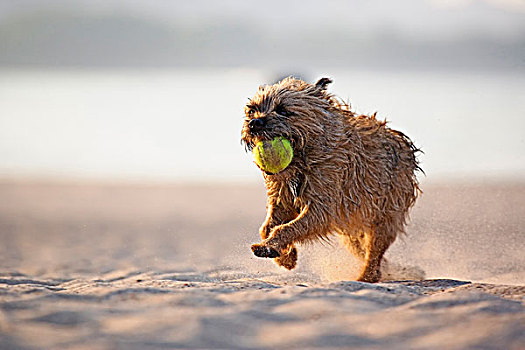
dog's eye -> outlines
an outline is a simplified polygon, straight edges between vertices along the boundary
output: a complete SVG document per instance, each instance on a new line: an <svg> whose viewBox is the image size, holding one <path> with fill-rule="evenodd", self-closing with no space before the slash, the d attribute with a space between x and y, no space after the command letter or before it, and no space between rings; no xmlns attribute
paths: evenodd
<svg viewBox="0 0 525 350"><path fill-rule="evenodd" d="M247 115L251 117L252 116L255 114L255 110L252 108L251 108L247 111Z"/></svg>
<svg viewBox="0 0 525 350"><path fill-rule="evenodd" d="M282 106L277 106L275 110L276 113L283 116L290 116L292 113L288 111Z"/></svg>

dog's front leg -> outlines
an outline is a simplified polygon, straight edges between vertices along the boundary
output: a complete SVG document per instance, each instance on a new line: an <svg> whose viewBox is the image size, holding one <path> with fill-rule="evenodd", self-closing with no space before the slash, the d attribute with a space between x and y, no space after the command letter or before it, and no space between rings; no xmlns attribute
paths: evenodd
<svg viewBox="0 0 525 350"><path fill-rule="evenodd" d="M298 214L292 210L288 210L277 204L270 198L267 205L267 215L265 220L259 230L260 236L263 241L270 237L274 228L278 226L293 220ZM275 257L275 261L278 265L290 270L296 266L297 258L297 248L293 245L291 245L277 257ZM258 255L264 254L264 252L253 250ZM272 252L266 257L272 257Z"/></svg>
<svg viewBox="0 0 525 350"><path fill-rule="evenodd" d="M289 221L293 220L293 213L289 213L283 208L277 204L275 204L273 200L269 200L267 206L267 213L266 218L259 230L260 235L262 240L269 238L272 231L276 226L281 225Z"/></svg>
<svg viewBox="0 0 525 350"><path fill-rule="evenodd" d="M255 255L259 257L276 258L291 253L289 252L296 253L291 251L295 242L299 242L309 239L314 233L313 228L319 228L319 215L316 214L316 210L310 206L305 205L298 216L289 222L276 226L272 230L270 236L262 242L257 244L252 245L252 250Z"/></svg>

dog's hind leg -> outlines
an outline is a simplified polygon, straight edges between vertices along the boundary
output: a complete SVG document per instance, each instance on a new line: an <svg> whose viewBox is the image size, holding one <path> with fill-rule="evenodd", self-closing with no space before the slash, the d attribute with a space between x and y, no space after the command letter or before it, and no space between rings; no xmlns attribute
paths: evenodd
<svg viewBox="0 0 525 350"><path fill-rule="evenodd" d="M390 245L394 242L397 233L394 227L383 223L377 226L365 233L364 245L363 247L365 252L364 257L364 267L360 275L357 280L360 281L374 283L379 281L381 277L380 266L384 254Z"/></svg>
<svg viewBox="0 0 525 350"><path fill-rule="evenodd" d="M364 244L365 244L365 232L360 231L354 234L350 235L342 233L341 236L341 240L343 244L350 253L357 258L362 262L364 262L366 252Z"/></svg>

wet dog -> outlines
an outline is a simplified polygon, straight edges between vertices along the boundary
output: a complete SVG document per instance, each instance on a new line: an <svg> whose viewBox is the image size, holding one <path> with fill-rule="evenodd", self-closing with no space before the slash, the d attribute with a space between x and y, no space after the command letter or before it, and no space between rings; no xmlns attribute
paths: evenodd
<svg viewBox="0 0 525 350"><path fill-rule="evenodd" d="M340 235L347 249L364 263L358 281L377 282L381 278L380 267L384 253L404 229L409 212L420 192L415 172L420 169L416 155L419 151L408 137L400 132L387 127L386 122L377 120L374 116L358 115L352 112L349 107L327 92L327 85L333 81L324 77L314 85L295 78L287 78L276 84L262 86L245 108L246 117L242 129L242 140L249 151L259 142L282 136L291 142L294 156L288 167L277 174L263 173L267 194L267 216L260 229L261 242L252 246L253 253L259 257L273 258L281 266L291 270L296 266L297 256L296 243L329 238L334 234Z"/></svg>

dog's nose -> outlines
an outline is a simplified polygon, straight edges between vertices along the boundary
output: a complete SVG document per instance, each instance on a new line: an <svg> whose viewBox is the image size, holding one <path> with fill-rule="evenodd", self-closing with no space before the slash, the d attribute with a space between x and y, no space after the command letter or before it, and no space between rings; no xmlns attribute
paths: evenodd
<svg viewBox="0 0 525 350"><path fill-rule="evenodd" d="M249 129L252 131L256 131L261 129L265 126L266 122L264 118L257 118L250 120L250 122L248 124Z"/></svg>

